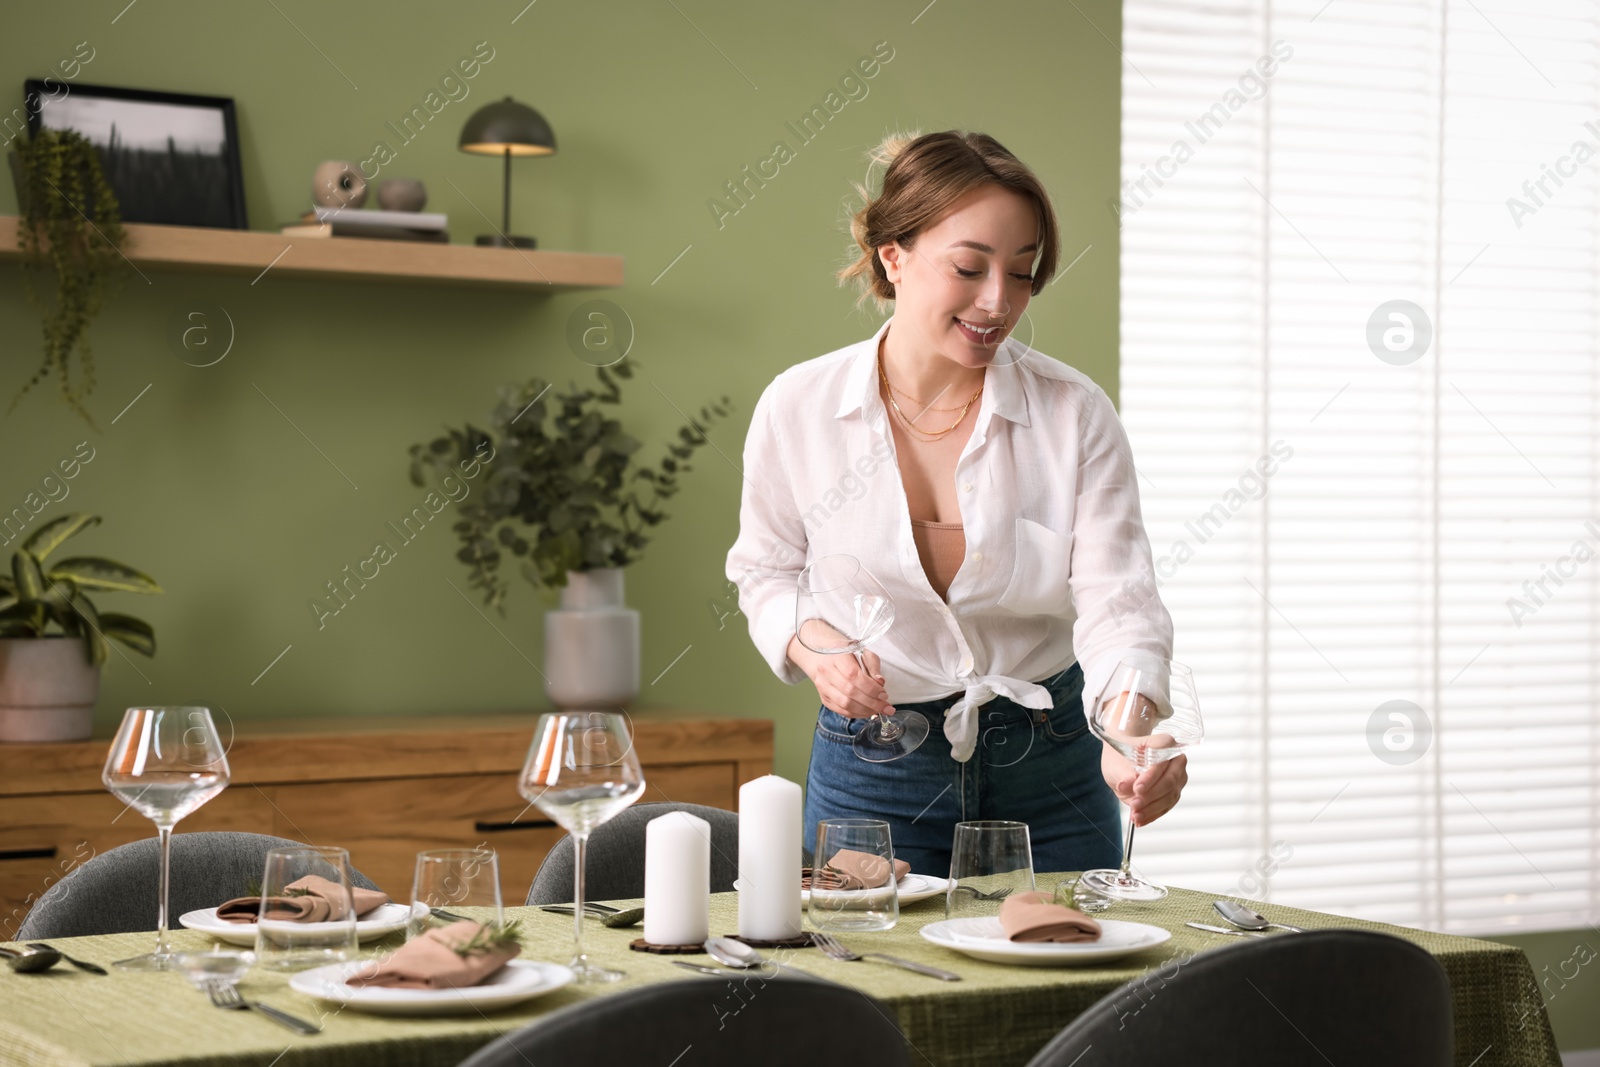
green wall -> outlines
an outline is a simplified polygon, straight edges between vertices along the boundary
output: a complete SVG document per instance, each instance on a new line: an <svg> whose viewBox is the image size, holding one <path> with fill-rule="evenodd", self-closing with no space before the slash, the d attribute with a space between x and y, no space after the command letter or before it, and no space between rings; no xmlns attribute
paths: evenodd
<svg viewBox="0 0 1600 1067"><path fill-rule="evenodd" d="M783 368L871 334L879 320L831 278L847 249L844 200L866 171L862 151L895 126L987 130L1037 169L1059 205L1067 259L1094 247L1030 309L1037 345L1115 387L1118 231L1104 206L1118 182L1119 9L1112 0L1081 0L1083 13L1042 0L976 8L952 2L749 4L715 0L598 5L546 0L441 7L413 2L334 8L299 0L241 7L189 1L114 3L33 7L0 38L0 68L18 104L23 77L47 75L85 39L94 53L78 81L232 96L237 104L251 228L272 230L307 209L311 171L321 159L366 159L380 137L398 153L380 175L423 178L456 243L470 243L499 213L500 163L456 150L458 130L473 108L508 94L541 110L556 131L560 153L514 166L513 231L536 234L542 248L623 255L628 279L621 290L542 296L461 289L152 272L130 278L91 329L100 376L89 406L104 432L92 432L47 391L28 395L0 424L0 507L12 508L85 439L96 456L38 520L79 508L107 520L73 544L146 568L168 591L163 598L106 597L101 607L145 613L161 643L156 660L112 658L98 711L103 729L130 703L197 701L224 708L233 719L541 708L541 595L519 581L498 632L450 585L466 586L447 523L436 521L320 632L307 602L423 497L407 480L408 445L492 408L496 386L538 374L563 383L592 375L565 343L568 316L582 301L605 296L632 317L641 376L630 385L622 417L642 440L664 443L685 411L726 392L737 409L703 453L644 560L627 572L629 602L644 613L641 704L776 719L778 773L803 777L816 695L776 681L755 653L741 616L729 616L723 558L736 534L743 432L760 389ZM236 346L219 365L198 369L177 359L165 341L168 318L199 299L224 306L236 325ZM6 338L0 399L5 404L38 361L37 316L20 295L17 266L0 266L0 328ZM407 145L387 131L481 41L494 51L462 102L450 104ZM807 145L784 126L809 111L880 41L893 56ZM782 138L795 156L720 229L707 202ZM1004 24L1004 54L972 48ZM0 213L16 212L12 183L0 176Z"/></svg>
<svg viewBox="0 0 1600 1067"><path fill-rule="evenodd" d="M111 0L107 4L39 6L13 18L0 46L10 104L20 103L21 79L49 75L64 58L94 50L78 81L230 96L237 102L251 228L271 231L306 208L311 170L321 159L367 159L380 138L397 150L381 174L427 181L432 209L450 214L454 242L469 243L499 212L499 164L455 151L456 134L471 109L508 94L541 110L556 130L560 154L514 167L514 231L537 234L542 248L622 254L628 270L622 290L546 297L456 289L160 273L131 277L92 328L100 381L89 405L103 432L89 430L46 391L28 395L0 424L0 507L9 511L84 440L95 455L38 521L81 508L107 519L74 545L143 566L169 590L163 598L106 597L101 606L144 614L158 628L159 657L111 660L98 712L104 730L133 702L199 702L222 708L234 720L543 708L539 675L543 598L520 584L498 632L448 584L465 585L447 526L436 521L321 631L306 603L422 498L406 476L408 445L492 407L495 386L537 374L563 383L590 373L565 344L568 316L585 300L604 296L625 309L635 325L641 377L630 384L623 417L641 439L664 442L685 411L725 391L736 400L735 419L711 433L719 451L737 462L746 419L762 387L782 368L869 335L879 320L831 280L850 245L843 225L851 181L864 177L863 151L891 128L974 128L994 135L1042 174L1062 219L1064 263L1093 246L1029 308L1035 346L1086 371L1116 396L1118 230L1104 207L1118 182L1120 8L1113 0L856 4L825 0L783 7L712 0L601 5L519 0L446 9L414 2L340 8L288 0L275 6ZM809 687L783 687L758 659L728 597L722 562L736 532L740 474L708 448L643 562L628 571L629 601L643 612L643 706L776 719L778 773L803 778L815 700ZM178 360L166 344L168 318L201 300L224 306L236 325L236 345L219 365L198 369ZM38 363L37 320L10 265L0 267L1 403ZM408 145L387 130L482 41L494 56ZM882 41L894 55L808 144L787 130ZM1600 1047L1593 974L1549 1004L1563 1048ZM795 157L720 228L707 202L783 139ZM1566 958L1576 934L1518 938L1538 968ZM0 177L0 215L16 212L12 185Z"/></svg>

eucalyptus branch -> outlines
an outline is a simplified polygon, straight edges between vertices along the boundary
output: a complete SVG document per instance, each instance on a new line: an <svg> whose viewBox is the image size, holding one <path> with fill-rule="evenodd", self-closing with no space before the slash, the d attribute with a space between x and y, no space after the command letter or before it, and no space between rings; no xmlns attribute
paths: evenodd
<svg viewBox="0 0 1600 1067"><path fill-rule="evenodd" d="M694 452L708 442L704 427L729 413L728 397L700 409L653 465L638 460L641 445L601 405L621 405L621 381L633 377L633 366L625 360L608 368L597 368L598 389L570 385L562 392L537 377L518 387L503 388L486 432L469 424L410 450L412 483L424 487L427 473L442 483L448 477L469 481L468 494L457 498L458 559L469 568L469 584L484 593L485 603L503 612L509 584L500 571L508 556L520 560L522 577L538 588L564 587L569 572L628 566L639 559L650 540L648 531L668 517L661 505L678 491L678 476L690 470ZM649 483L648 498L639 482Z"/></svg>

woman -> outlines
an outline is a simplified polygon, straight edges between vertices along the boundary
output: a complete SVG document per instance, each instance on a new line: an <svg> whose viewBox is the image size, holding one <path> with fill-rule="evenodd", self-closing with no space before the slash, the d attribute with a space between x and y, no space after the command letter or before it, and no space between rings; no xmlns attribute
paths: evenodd
<svg viewBox="0 0 1600 1067"><path fill-rule="evenodd" d="M809 677L821 700L807 780L804 839L809 849L822 818L886 818L897 856L922 873L946 874L956 821L1009 818L1029 823L1036 871L1078 870L1119 864L1118 797L1142 826L1173 807L1187 779L1183 756L1141 772L1087 731L1087 715L1125 654L1171 656L1172 621L1157 595L1127 439L1106 394L1083 374L1010 338L1031 297L1048 285L1058 261L1057 222L1042 184L1028 168L987 135L950 131L886 140L874 156L885 168L881 188L851 221L860 258L838 273L841 284L860 278L881 307L895 308L872 338L787 369L765 390L754 412L746 444L740 534L726 561L755 644L777 675L790 685ZM896 606L894 625L863 657L816 654L795 639L796 579L806 562L835 552L855 556L886 587ZM933 732L916 752L886 764L859 760L850 742L871 716L915 709L928 717Z"/></svg>

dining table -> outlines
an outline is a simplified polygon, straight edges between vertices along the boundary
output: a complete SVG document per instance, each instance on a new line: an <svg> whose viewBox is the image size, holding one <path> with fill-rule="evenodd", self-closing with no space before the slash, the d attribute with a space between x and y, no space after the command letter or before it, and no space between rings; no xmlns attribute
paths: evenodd
<svg viewBox="0 0 1600 1067"><path fill-rule="evenodd" d="M705 955L663 955L630 950L642 928L612 928L587 920L585 945L592 959L627 975L615 984L567 986L510 1008L442 1017L380 1017L294 992L285 974L253 968L239 984L245 996L322 1025L320 1034L297 1036L256 1013L219 1010L180 973L115 971L103 978L62 964L40 974L22 974L0 966L0 1066L95 1067L99 1065L409 1067L456 1064L490 1041L593 997L614 996L655 982L702 982L723 1026L734 1028L760 977L705 977L674 965L674 960L712 964ZM961 981L942 981L870 960L838 962L812 946L766 953L818 979L843 984L873 997L902 1031L913 1063L945 1067L1023 1065L1070 1021L1129 981L1152 997L1192 956L1241 943L1240 938L1192 929L1186 921L1225 925L1211 906L1215 895L1174 887L1165 899L1147 903L1118 902L1103 916L1153 924L1172 931L1170 940L1120 959L1085 966L1033 967L984 962L935 945L918 935L922 927L946 916L943 896L904 905L892 930L840 936L850 949L888 953L958 973ZM1559 1067L1560 1060L1531 966L1521 949L1503 944L1275 905L1256 904L1270 920L1308 929L1352 929L1388 933L1420 946L1441 963L1452 987L1456 1063L1461 1067ZM525 959L566 963L573 945L573 918L530 907L508 907ZM58 939L50 944L71 956L103 965L150 950L153 931ZM711 933L737 933L737 894L721 892L710 897ZM181 928L170 935L175 950L203 950L215 944L209 936ZM403 932L361 946L362 957L386 955L403 943ZM1047 890L1067 874L1040 874L1036 885ZM763 1035L757 1040L791 1040L803 1035ZM643 904L637 900L606 902L622 909Z"/></svg>

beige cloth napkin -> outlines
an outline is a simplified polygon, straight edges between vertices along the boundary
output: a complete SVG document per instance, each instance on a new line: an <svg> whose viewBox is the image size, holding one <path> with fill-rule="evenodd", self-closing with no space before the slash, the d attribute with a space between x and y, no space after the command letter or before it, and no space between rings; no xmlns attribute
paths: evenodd
<svg viewBox="0 0 1600 1067"><path fill-rule="evenodd" d="M999 910L999 918L1008 939L1014 942L1033 942L1076 943L1098 941L1101 931L1099 923L1082 912L1053 903L1049 893L1034 891L1010 895L1002 901Z"/></svg>
<svg viewBox="0 0 1600 1067"><path fill-rule="evenodd" d="M386 959L371 961L346 981L353 987L376 986L406 989L442 989L474 986L497 972L521 951L521 946L514 942L499 947L474 951L464 956L454 947L466 943L487 928L473 921L460 921L441 928L430 929L405 944Z"/></svg>
<svg viewBox="0 0 1600 1067"><path fill-rule="evenodd" d="M337 920L344 916L343 893L339 884L321 876L307 875L291 883L285 889L306 889L305 895L268 897L267 919L275 921L313 922ZM262 897L248 896L229 900L217 908L217 919L233 923L255 923L258 919ZM352 886L354 910L358 919L391 900L384 892Z"/></svg>
<svg viewBox="0 0 1600 1067"><path fill-rule="evenodd" d="M823 869L802 868L802 890L810 890L814 885L824 890L855 890L880 887L888 884L889 865L882 857L854 850L840 850L831 858ZM893 866L894 881L898 882L910 872L909 862L895 859Z"/></svg>

